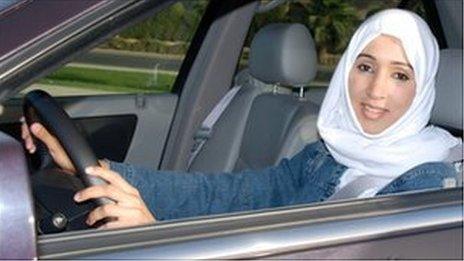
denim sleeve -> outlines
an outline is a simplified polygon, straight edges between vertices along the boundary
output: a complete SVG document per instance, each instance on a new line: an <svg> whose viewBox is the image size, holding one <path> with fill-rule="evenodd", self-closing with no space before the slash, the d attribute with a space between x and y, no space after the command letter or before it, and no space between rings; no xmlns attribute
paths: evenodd
<svg viewBox="0 0 464 261"><path fill-rule="evenodd" d="M277 166L255 171L249 170L236 173L214 173L163 171L151 170L127 164L110 162L111 169L119 173L130 183L139 190L148 207L154 214L158 220L162 220L221 213L250 210L281 206L291 202L297 190L302 187L301 180L302 166L307 160L307 154L304 150L291 159L284 159Z"/></svg>
<svg viewBox="0 0 464 261"><path fill-rule="evenodd" d="M456 171L452 164L448 163L440 162L431 162L419 165L408 171L393 181L380 191L376 195L381 195L415 190L419 190L439 188L443 187L443 181L447 178L456 178Z"/></svg>

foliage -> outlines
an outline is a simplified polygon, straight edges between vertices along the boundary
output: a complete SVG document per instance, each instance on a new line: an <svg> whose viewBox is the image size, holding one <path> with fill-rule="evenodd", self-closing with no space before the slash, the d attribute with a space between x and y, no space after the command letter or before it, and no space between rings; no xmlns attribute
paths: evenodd
<svg viewBox="0 0 464 261"><path fill-rule="evenodd" d="M321 64L333 66L342 52L346 47L352 34L361 21L367 16L379 10L390 7L397 6L400 0L289 0L266 13L256 14L251 25L245 44L243 59L247 59L247 53L251 40L259 29L270 23L302 23L307 26L313 35L316 43ZM208 0L184 0L176 3L149 19L127 29L106 43L101 47L115 49L137 51L153 52L169 54L185 54L194 33L206 8ZM265 3L270 0L261 0Z"/></svg>
<svg viewBox="0 0 464 261"><path fill-rule="evenodd" d="M308 14L308 23L313 32L314 39L318 45L319 53L323 52L323 54L328 53L328 50L333 50L334 53L340 53L347 45L349 40L357 25L359 24L360 20L357 15L356 9L351 5L344 1L332 0L315 0L311 6L305 7Z"/></svg>
<svg viewBox="0 0 464 261"><path fill-rule="evenodd" d="M324 65L332 66L338 61L339 57L347 45L351 36L357 27L371 10L377 11L386 8L397 6L400 0L294 0L290 0L285 3L277 7L272 11L256 15L251 26L246 42L246 46L250 46L251 41L257 31L264 26L271 23L301 23L308 27L315 40L318 51L319 62ZM244 53L245 60L248 53Z"/></svg>
<svg viewBox="0 0 464 261"><path fill-rule="evenodd" d="M155 92L164 91L162 92L170 91L172 85L175 79L175 75L159 73L156 75L150 73L140 72L116 71L101 69L70 67L64 67L40 81L41 84L47 84L63 86L77 87L94 89L98 90L125 91Z"/></svg>
<svg viewBox="0 0 464 261"><path fill-rule="evenodd" d="M176 54L184 54L188 48L188 44L191 40L207 4L207 0L197 0L193 1L184 1L173 4L168 8L144 21L123 31L100 47L123 50L142 51Z"/></svg>

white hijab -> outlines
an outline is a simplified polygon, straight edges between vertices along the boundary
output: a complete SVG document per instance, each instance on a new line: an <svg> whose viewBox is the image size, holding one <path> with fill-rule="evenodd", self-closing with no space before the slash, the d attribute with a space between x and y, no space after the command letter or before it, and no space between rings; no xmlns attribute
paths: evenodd
<svg viewBox="0 0 464 261"><path fill-rule="evenodd" d="M340 163L348 167L347 173L359 176L369 175L385 179L387 183L413 167L427 162L442 161L447 157L450 148L460 143L460 139L455 138L446 131L440 128L432 126L427 127L435 97L435 80L439 59L439 49L435 38L426 23L417 15L407 11L396 9L389 9L378 13L367 19L357 30L351 40L336 69L321 108L317 124L319 132L332 156ZM382 132L374 135L365 133L357 119L351 104L348 92L348 74L359 53L375 38L381 34L392 36L400 40L405 51L406 55L414 70L416 82L416 94L410 107L402 117Z"/></svg>

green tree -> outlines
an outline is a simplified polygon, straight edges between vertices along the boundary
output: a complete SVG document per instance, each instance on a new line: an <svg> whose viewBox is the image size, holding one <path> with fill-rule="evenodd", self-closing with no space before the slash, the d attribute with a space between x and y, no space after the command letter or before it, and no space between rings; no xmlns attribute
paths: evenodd
<svg viewBox="0 0 464 261"><path fill-rule="evenodd" d="M329 49L333 53L341 53L346 47L350 38L360 21L356 10L349 2L336 0L315 0L309 5L303 5L307 9L308 17L308 24L309 24L318 49L319 59L321 62L325 61L329 53Z"/></svg>
<svg viewBox="0 0 464 261"><path fill-rule="evenodd" d="M193 36L208 2L205 0L197 0L193 1L185 0L176 3L158 13L154 16L133 26L128 28L120 33L101 47L105 48L109 48L138 51L179 54L184 54Z"/></svg>
<svg viewBox="0 0 464 261"><path fill-rule="evenodd" d="M249 46L252 38L258 30L267 24L276 22L293 23L303 23L309 28L315 40L318 51L319 61L326 65L328 56L341 53L345 48L353 32L360 22L361 15L353 5L355 1L349 0L344 1L336 0L294 0L285 2L271 11L261 14L256 15L253 22L245 45Z"/></svg>

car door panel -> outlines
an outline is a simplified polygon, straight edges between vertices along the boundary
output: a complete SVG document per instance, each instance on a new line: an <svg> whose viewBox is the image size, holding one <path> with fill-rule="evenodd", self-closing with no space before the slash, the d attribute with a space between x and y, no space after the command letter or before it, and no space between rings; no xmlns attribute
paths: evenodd
<svg viewBox="0 0 464 261"><path fill-rule="evenodd" d="M154 169L158 168L174 112L177 100L176 94L137 94L69 97L56 97L68 113L75 121L84 134L99 158L104 158L148 167ZM21 99L14 99L5 104L4 115L0 124L0 130L4 131L20 140L20 132L19 119L22 114Z"/></svg>
<svg viewBox="0 0 464 261"><path fill-rule="evenodd" d="M136 259L250 259L254 258L289 259L330 259L343 257L348 259L425 258L457 258L462 257L462 190L458 188L444 190L436 190L358 200L335 201L331 203L305 205L284 207L275 209L214 216L192 218L177 222L161 222L148 226L116 231L102 231L101 233L79 232L65 236L47 235L39 238L38 246L40 255L44 258Z"/></svg>

